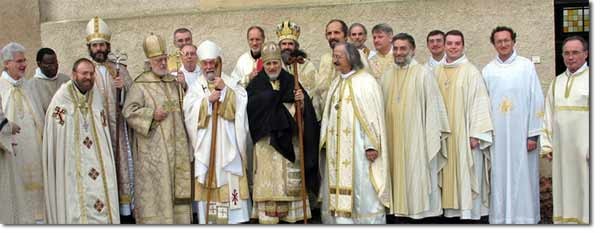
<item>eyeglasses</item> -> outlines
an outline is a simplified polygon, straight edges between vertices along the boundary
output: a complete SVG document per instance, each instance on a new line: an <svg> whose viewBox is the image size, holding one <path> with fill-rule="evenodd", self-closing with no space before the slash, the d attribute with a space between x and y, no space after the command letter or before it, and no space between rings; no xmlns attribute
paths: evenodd
<svg viewBox="0 0 600 233"><path fill-rule="evenodd" d="M576 56L578 56L584 53L584 51L564 51L562 54L563 57Z"/></svg>

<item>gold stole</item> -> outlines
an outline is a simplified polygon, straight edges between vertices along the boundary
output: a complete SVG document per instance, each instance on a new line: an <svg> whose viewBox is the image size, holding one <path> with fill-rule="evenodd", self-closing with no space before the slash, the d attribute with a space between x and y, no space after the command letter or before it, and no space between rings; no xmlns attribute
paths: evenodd
<svg viewBox="0 0 600 233"><path fill-rule="evenodd" d="M13 93L13 107L9 109L5 113L7 117L10 116L9 120L14 121L18 119L22 119L24 116L24 114L28 114L32 119L35 124L34 126L38 136L36 139L38 144L42 145L42 137L43 133L44 123L39 122L39 119L37 119L35 114L31 105L31 99L23 93L23 89L22 85L20 86L13 86L12 84L8 84L12 87ZM9 82L4 80L2 81Z"/></svg>
<svg viewBox="0 0 600 233"><path fill-rule="evenodd" d="M454 130L457 129L465 129L466 125L462 118L456 119L457 114L462 114L464 111L464 107L461 99L455 98L463 95L461 94L457 96L457 90L461 88L462 85L458 84L460 77L456 76L460 73L461 66L456 67L440 67L438 83L448 114L448 119L450 128L453 133L448 136L447 164L442 170L442 208L446 208L459 209L459 192L458 194L459 186L458 182L459 176L459 161L460 157L459 144L462 143L457 135L460 130ZM458 90L460 93L463 90ZM466 182L471 182L467 180Z"/></svg>
<svg viewBox="0 0 600 233"><path fill-rule="evenodd" d="M404 127L411 122L406 122L405 115L408 108L407 101L411 97L407 94L414 94L413 91L408 92L409 84L413 83L411 79L413 78L414 69L409 65L406 69L402 68L394 68L394 78L389 82L389 86L383 88L388 88L386 100L386 123L388 131L388 142L390 146L390 168L394 181L393 189L395 210L400 210L400 214L408 214L406 191L407 190L405 176L406 169L405 169L407 157L411 156L405 147L405 134L409 134ZM394 174L399 174L399 176L394 176Z"/></svg>
<svg viewBox="0 0 600 233"><path fill-rule="evenodd" d="M353 195L353 183L354 177L353 170L353 163L355 139L355 122L352 87L351 86L351 77L345 79L341 79L338 83L337 91L332 98L332 105L331 116L336 116L335 124L331 124L327 132L328 144L335 145L335 152L332 157L327 158L328 173L329 181L329 209L332 216L352 217ZM341 145L351 145L341 147ZM349 119L344 121L343 119Z"/></svg>

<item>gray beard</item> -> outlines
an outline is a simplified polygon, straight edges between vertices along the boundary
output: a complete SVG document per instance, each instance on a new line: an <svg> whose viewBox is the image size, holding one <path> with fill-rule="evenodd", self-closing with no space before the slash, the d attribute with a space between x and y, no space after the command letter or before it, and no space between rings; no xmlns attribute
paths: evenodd
<svg viewBox="0 0 600 233"><path fill-rule="evenodd" d="M277 80L277 79L281 72L281 70L275 74L271 74L267 73L267 74L271 81L273 81Z"/></svg>

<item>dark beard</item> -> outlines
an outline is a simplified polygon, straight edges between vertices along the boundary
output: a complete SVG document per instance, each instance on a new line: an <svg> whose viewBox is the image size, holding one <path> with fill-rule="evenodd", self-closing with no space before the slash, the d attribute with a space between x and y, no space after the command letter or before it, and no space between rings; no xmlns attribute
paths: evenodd
<svg viewBox="0 0 600 233"><path fill-rule="evenodd" d="M284 49L281 53L282 59L286 65L290 65L290 58L299 57L306 58L307 56L307 54L303 51L299 49L293 50L293 51L289 49Z"/></svg>
<svg viewBox="0 0 600 233"><path fill-rule="evenodd" d="M95 53L94 54L91 50L87 50L89 51L89 55L95 62L100 63L104 63L107 59L108 55L110 51L109 50L105 51L99 51Z"/></svg>
<svg viewBox="0 0 600 233"><path fill-rule="evenodd" d="M250 53L252 58L255 60L259 59L261 56L261 51L259 51L255 54L251 49Z"/></svg>

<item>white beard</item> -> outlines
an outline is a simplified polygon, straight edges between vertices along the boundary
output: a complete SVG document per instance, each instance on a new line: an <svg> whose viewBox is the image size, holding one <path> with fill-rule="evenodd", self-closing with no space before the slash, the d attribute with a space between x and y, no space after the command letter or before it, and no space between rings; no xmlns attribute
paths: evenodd
<svg viewBox="0 0 600 233"><path fill-rule="evenodd" d="M267 74L269 77L271 81L277 80L277 79L281 72L281 70L279 71L275 74L273 74L267 73Z"/></svg>

